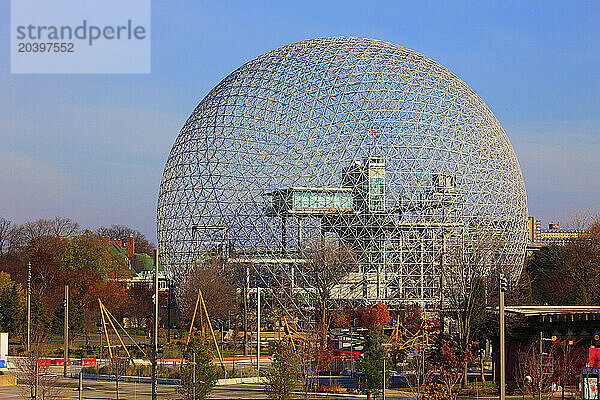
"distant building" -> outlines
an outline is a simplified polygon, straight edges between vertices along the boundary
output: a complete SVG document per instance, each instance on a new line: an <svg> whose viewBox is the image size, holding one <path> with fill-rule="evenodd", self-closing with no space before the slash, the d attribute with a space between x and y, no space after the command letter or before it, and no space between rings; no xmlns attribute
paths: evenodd
<svg viewBox="0 0 600 400"><path fill-rule="evenodd" d="M564 246L574 239L578 238L582 235L587 235L591 232L586 229L579 229L561 228L558 223L550 223L547 229L543 229L541 226L541 222L533 217L529 217L528 234L529 243L528 248L530 251L534 251L542 247L548 246L552 244Z"/></svg>
<svg viewBox="0 0 600 400"><path fill-rule="evenodd" d="M132 277L127 283L128 287L139 285L143 285L152 286L153 282L154 268L154 259L145 253L135 253L135 241L134 237L128 237L125 242L108 238L103 238L108 244L108 251L114 256L123 256L126 261L127 265ZM163 291L167 290L167 281L160 263L158 267L159 273L158 279L159 281L159 290Z"/></svg>

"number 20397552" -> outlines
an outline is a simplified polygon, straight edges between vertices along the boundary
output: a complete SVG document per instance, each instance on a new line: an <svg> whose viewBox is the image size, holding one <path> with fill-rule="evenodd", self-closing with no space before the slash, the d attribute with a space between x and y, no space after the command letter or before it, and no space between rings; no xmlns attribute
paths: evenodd
<svg viewBox="0 0 600 400"><path fill-rule="evenodd" d="M70 42L62 43L40 42L42 43L34 42L33 43L27 42L19 42L18 45L18 52L32 52L37 53L46 52L51 53L49 52L59 53L57 52L66 53L74 53L74 43Z"/></svg>

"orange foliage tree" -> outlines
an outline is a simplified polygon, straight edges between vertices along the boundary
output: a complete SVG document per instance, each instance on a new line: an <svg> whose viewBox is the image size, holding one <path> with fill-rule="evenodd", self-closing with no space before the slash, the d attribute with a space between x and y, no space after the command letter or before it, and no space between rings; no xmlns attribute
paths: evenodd
<svg viewBox="0 0 600 400"><path fill-rule="evenodd" d="M429 357L429 362L433 372L438 378L436 381L428 383L423 390L425 400L440 400L442 399L455 400L458 395L454 388L462 376L466 365L470 359L471 353L471 345L467 346L466 350L461 349L457 341L446 338L440 338Z"/></svg>
<svg viewBox="0 0 600 400"><path fill-rule="evenodd" d="M356 311L357 316L359 325L365 327L376 327L387 326L390 321L390 316L389 311L386 304L382 303L379 303L373 307L367 308L358 308Z"/></svg>

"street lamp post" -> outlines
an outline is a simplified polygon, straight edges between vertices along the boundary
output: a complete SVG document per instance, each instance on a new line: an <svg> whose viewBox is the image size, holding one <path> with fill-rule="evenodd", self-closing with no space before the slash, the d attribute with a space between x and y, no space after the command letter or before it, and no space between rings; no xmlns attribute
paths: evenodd
<svg viewBox="0 0 600 400"><path fill-rule="evenodd" d="M502 273L499 280L499 307L500 329L500 400L505 400L505 375L506 371L505 358L505 322L504 299L504 294L507 289L507 280Z"/></svg>
<svg viewBox="0 0 600 400"><path fill-rule="evenodd" d="M257 287L257 371L260 378L260 354L261 336L260 338L261 329L260 324L261 320L260 311L261 313L260 294L260 287Z"/></svg>
<svg viewBox="0 0 600 400"><path fill-rule="evenodd" d="M196 400L196 354L194 351L193 355L193 359L192 386L193 400Z"/></svg>
<svg viewBox="0 0 600 400"><path fill-rule="evenodd" d="M539 350L539 364L538 369L539 373L538 380L538 387L539 391L538 395L538 399L541 400L542 396L542 377L543 369L542 371L543 353L543 333L544 332L540 331Z"/></svg>
<svg viewBox="0 0 600 400"><path fill-rule="evenodd" d="M158 265L159 261L158 258L159 256L157 248L154 252L154 294L153 298L154 302L154 319L153 330L152 365L152 400L157 400L157 367L158 345L158 320L159 316L158 307L159 303L158 290Z"/></svg>
<svg viewBox="0 0 600 400"><path fill-rule="evenodd" d="M69 327L68 323L69 319L69 287L67 284L64 289L64 348L63 371L63 376L67 377L69 350Z"/></svg>
<svg viewBox="0 0 600 400"><path fill-rule="evenodd" d="M29 353L30 349L31 323L31 262L28 262L27 265L27 352Z"/></svg>
<svg viewBox="0 0 600 400"><path fill-rule="evenodd" d="M351 321L349 330L350 334L350 376L353 377L353 361L354 357L353 356L353 340L352 342L353 336L353 325Z"/></svg>
<svg viewBox="0 0 600 400"><path fill-rule="evenodd" d="M385 400L386 400L386 365L387 351L385 347L384 348L383 367L383 374L382 393L382 399Z"/></svg>
<svg viewBox="0 0 600 400"><path fill-rule="evenodd" d="M170 333L171 325L171 307L172 287L172 282L170 279L167 286L168 290L168 295L167 316L167 343L171 343L171 331Z"/></svg>

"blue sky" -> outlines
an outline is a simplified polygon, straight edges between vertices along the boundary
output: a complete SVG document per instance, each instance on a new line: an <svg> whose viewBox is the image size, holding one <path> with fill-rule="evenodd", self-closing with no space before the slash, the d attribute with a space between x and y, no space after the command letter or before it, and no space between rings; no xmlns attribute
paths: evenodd
<svg viewBox="0 0 600 400"><path fill-rule="evenodd" d="M10 1L0 1L0 215L19 223L40 217L69 216L89 228L120 223L139 229L155 241L156 202L162 171L171 146L189 114L211 88L241 64L272 49L299 40L327 36L359 36L380 39L411 48L444 65L474 89L494 113L506 131L517 154L526 183L529 213L545 222L567 222L574 210L600 211L600 1L475 1L471 2L375 1L260 2L244 1L152 1L152 73L147 75L10 75L9 51Z"/></svg>

